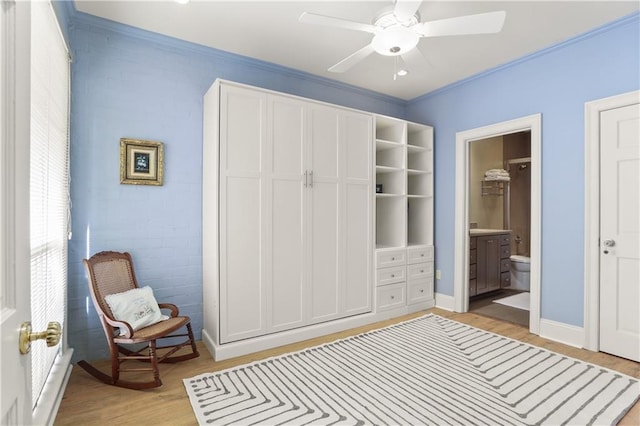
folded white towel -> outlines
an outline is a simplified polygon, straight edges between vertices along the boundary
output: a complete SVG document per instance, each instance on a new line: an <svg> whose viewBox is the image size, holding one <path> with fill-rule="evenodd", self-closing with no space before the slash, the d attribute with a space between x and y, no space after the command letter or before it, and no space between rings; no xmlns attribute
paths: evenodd
<svg viewBox="0 0 640 426"><path fill-rule="evenodd" d="M506 170L502 169L490 169L485 172L485 176L504 176L508 177L510 175L509 174Z"/></svg>
<svg viewBox="0 0 640 426"><path fill-rule="evenodd" d="M494 175L496 176L485 176L484 180L487 181L510 181L510 177L508 176Z"/></svg>

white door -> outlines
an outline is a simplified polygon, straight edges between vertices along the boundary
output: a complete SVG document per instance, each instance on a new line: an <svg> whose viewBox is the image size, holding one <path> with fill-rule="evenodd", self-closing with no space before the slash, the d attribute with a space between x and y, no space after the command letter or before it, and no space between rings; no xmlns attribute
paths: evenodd
<svg viewBox="0 0 640 426"><path fill-rule="evenodd" d="M0 213L0 333L2 340L0 356L1 397L0 425L28 424L32 423L30 356L20 354L18 344L20 324L30 319L30 284L29 213L29 103L30 7L29 2L17 2L1 0L0 5L1 10L0 25Z"/></svg>
<svg viewBox="0 0 640 426"><path fill-rule="evenodd" d="M600 350L640 362L640 311L638 307L640 295L640 200L640 105L636 104L620 108L604 111L600 114L600 173L601 179L600 219Z"/></svg>
<svg viewBox="0 0 640 426"><path fill-rule="evenodd" d="M305 135L305 103L285 97L268 95L268 123L269 133L265 147L266 165L263 180L266 189L264 215L266 238L268 249L263 253L266 278L268 323L269 331L279 331L303 325L305 321L303 303L307 296L305 282L305 244L306 234L304 230L305 201L308 194L304 179Z"/></svg>
<svg viewBox="0 0 640 426"><path fill-rule="evenodd" d="M340 233L339 225L340 217L340 184L339 165L340 159L339 109L314 105L309 107L310 125L310 170L313 174L309 176L310 201L311 205L309 218L310 252L309 260L310 320L314 323L337 318L339 314L340 280L340 247L339 243Z"/></svg>
<svg viewBox="0 0 640 426"><path fill-rule="evenodd" d="M341 214L343 218L341 232L344 255L342 259L342 279L343 285L341 299L343 301L341 309L343 316L358 314L371 311L372 301L372 238L373 234L372 207L373 194L372 185L372 116L355 113L344 113L342 121L342 131L343 139L341 156L342 192L342 210Z"/></svg>
<svg viewBox="0 0 640 426"><path fill-rule="evenodd" d="M267 329L266 322L265 274L262 255L268 251L262 214L264 192L262 176L264 164L263 146L266 135L267 103L266 94L248 89L223 85L221 89L220 102L220 224L220 332L220 343L225 343L264 334Z"/></svg>

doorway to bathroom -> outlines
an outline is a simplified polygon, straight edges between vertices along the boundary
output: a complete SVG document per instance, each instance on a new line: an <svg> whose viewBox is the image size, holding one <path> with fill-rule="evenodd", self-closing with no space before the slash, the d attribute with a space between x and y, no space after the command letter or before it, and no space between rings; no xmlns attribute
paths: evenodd
<svg viewBox="0 0 640 426"><path fill-rule="evenodd" d="M540 254L540 170L541 118L539 114L458 133L456 137L456 193L454 295L454 309L459 312L472 311L527 326L533 334L539 334Z"/></svg>
<svg viewBox="0 0 640 426"><path fill-rule="evenodd" d="M469 273L469 312L472 312L529 327L530 287L530 228L531 194L531 132L527 130L473 141L469 145L468 193L470 250Z"/></svg>

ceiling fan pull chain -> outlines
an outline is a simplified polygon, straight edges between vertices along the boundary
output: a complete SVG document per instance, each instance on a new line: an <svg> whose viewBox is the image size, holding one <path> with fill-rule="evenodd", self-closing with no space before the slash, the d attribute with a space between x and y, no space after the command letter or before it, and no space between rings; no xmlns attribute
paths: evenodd
<svg viewBox="0 0 640 426"><path fill-rule="evenodd" d="M396 81L397 79L397 70L398 60L398 56L395 56L394 59L394 69L393 80Z"/></svg>

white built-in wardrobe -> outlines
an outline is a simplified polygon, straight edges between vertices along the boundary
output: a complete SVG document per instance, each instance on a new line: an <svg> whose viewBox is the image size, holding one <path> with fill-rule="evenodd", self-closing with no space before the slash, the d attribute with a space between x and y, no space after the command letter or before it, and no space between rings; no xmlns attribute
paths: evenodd
<svg viewBox="0 0 640 426"><path fill-rule="evenodd" d="M203 185L203 293L204 322L203 340L216 359L222 359L345 329L430 306L424 302L433 300L433 285L429 286L431 295L409 310L403 300L402 306L375 305L381 291L376 291L376 244L375 189L376 117L372 114L217 79L204 98ZM395 250L406 253L404 230L397 239L402 241ZM392 219L407 222L401 215ZM402 160L399 171L406 166Z"/></svg>

